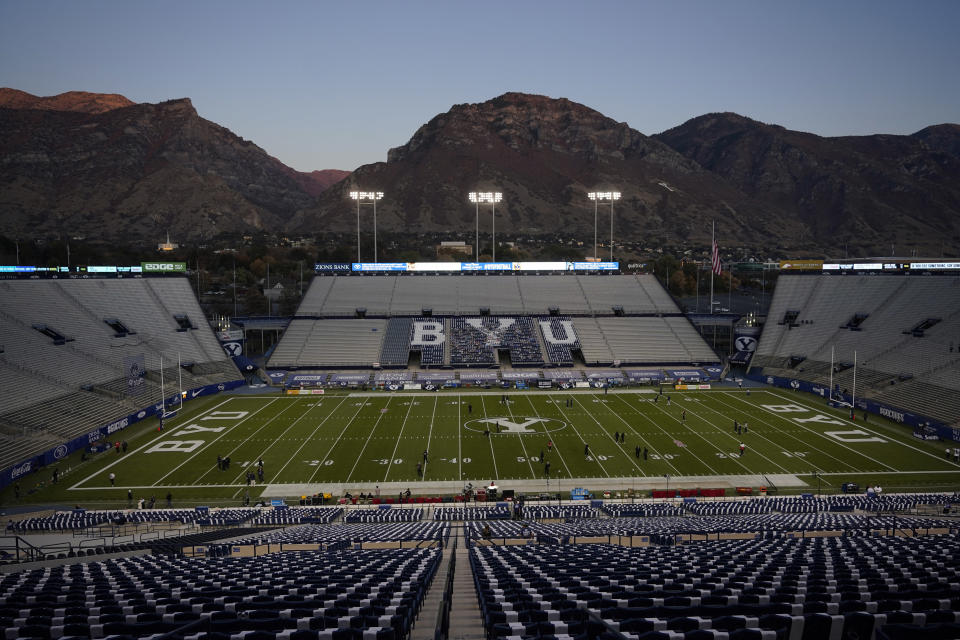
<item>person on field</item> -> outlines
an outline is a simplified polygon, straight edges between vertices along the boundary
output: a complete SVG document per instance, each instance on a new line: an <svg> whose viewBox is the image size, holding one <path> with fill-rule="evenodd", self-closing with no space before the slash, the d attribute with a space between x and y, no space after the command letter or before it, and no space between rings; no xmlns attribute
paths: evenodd
<svg viewBox="0 0 960 640"><path fill-rule="evenodd" d="M744 454L746 446L742 441L739 445L739 455L741 456Z"/></svg>

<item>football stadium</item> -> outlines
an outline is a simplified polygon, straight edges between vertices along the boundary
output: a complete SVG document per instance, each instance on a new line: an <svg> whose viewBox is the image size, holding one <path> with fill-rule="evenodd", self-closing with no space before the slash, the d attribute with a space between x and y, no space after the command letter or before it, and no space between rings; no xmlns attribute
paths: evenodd
<svg viewBox="0 0 960 640"><path fill-rule="evenodd" d="M960 584L954 504L960 469L960 263L809 261L783 262L764 323L748 322L732 314L688 314L651 273L622 271L618 263L320 263L293 317L233 317L228 327L210 325L181 264L63 270L19 267L0 281L6 338L0 351L3 503L8 517L3 547L2 615L7 638L378 638L784 638L956 637L960 630ZM265 329L280 338L261 358L244 346Z"/></svg>

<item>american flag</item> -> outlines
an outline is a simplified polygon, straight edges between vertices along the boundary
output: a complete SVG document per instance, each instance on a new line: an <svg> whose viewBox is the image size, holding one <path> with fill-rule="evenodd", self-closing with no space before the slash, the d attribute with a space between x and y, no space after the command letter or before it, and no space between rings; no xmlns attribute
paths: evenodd
<svg viewBox="0 0 960 640"><path fill-rule="evenodd" d="M712 253L712 272L716 275L721 275L721 263L720 259L718 246L715 240L713 240Z"/></svg>

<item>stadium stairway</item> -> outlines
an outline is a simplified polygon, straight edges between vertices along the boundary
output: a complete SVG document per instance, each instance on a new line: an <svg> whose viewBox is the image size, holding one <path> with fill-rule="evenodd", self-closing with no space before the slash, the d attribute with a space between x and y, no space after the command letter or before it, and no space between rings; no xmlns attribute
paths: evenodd
<svg viewBox="0 0 960 640"><path fill-rule="evenodd" d="M433 624L442 605L445 577L451 560L451 556L455 556L455 568L452 586L451 604L449 614L449 628L446 637L452 640L484 640L486 636L469 561L469 549L464 538L464 526L457 525L452 528L450 539L444 549L444 556L423 605L417 625L411 633L411 640L435 640L437 631Z"/></svg>

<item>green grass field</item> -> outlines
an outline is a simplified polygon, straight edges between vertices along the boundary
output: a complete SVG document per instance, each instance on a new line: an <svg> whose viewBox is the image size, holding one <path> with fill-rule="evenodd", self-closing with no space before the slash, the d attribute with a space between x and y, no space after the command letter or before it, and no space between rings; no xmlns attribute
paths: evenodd
<svg viewBox="0 0 960 640"><path fill-rule="evenodd" d="M126 502L127 488L137 497L155 495L161 503L168 490L180 501L205 501L235 504L246 490L246 475L262 457L266 477L249 491L254 498L270 485L265 495L298 496L306 484L316 492L340 486L356 493L372 489L377 483L401 483L417 491L447 480L451 494L469 480L478 486L496 478L503 488L546 488L545 462L549 461L551 483L569 490L577 477L589 489L663 486L669 473L674 486L725 486L712 476L767 476L771 479L797 476L798 484L776 487L783 492L816 491L818 473L824 490L835 492L843 480L882 485L887 490L952 490L960 486L960 466L944 457L945 444L914 439L909 429L878 418L852 423L844 412L828 408L820 397L779 390L671 392L654 403L655 392L626 390L622 392L508 393L504 404L501 392L413 394L383 393L312 396L219 396L186 409L161 432L146 424L138 434L123 432L132 445L126 454L103 453L69 471L58 484L36 492L37 500L75 504ZM232 458L230 470L218 470L217 455ZM748 433L737 435L733 420L750 425ZM646 460L636 457L636 446L649 452ZM623 444L615 441L614 433L625 433ZM114 488L107 479L110 472L117 476ZM416 470L428 449L429 461ZM741 441L747 446L743 456L737 452Z"/></svg>

